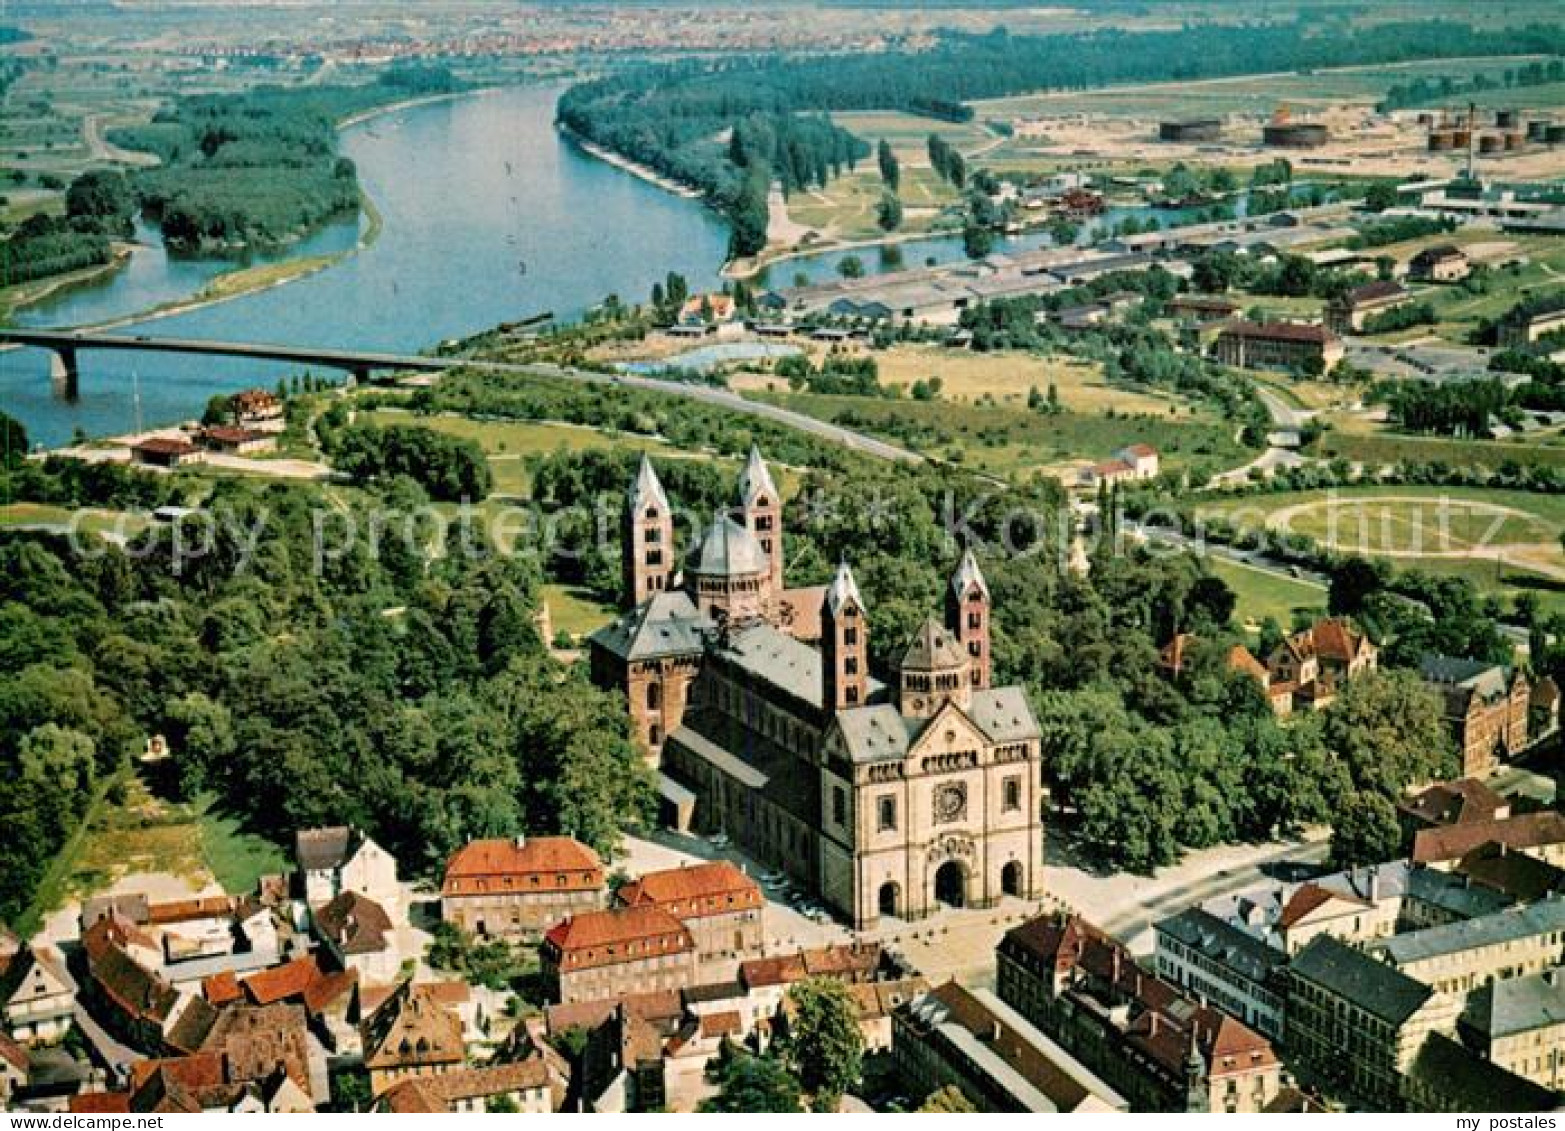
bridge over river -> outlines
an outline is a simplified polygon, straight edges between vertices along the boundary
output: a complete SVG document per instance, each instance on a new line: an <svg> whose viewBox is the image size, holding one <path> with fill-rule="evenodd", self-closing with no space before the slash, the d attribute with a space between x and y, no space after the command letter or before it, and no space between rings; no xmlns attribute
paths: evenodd
<svg viewBox="0 0 1565 1131"><path fill-rule="evenodd" d="M877 458L920 463L923 457L902 447L776 405L749 400L725 388L628 374L611 374L540 363L518 363L285 344L171 338L91 332L0 328L0 342L13 347L32 346L53 352L52 377L65 396L74 398L80 385L80 352L99 349L235 357L341 369L363 381L376 371L441 372L459 368L528 375L540 378L572 380L623 388L635 388L698 400L740 413L792 427Z"/></svg>

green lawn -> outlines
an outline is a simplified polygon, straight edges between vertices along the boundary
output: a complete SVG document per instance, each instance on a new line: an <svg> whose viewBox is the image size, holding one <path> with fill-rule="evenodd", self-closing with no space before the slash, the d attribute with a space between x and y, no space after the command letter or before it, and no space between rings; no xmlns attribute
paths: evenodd
<svg viewBox="0 0 1565 1131"><path fill-rule="evenodd" d="M998 475L1060 469L1075 461L1105 459L1128 444L1142 441L1159 449L1165 469L1180 469L1197 463L1225 467L1243 463L1248 454L1234 441L1231 427L1225 423L1156 414L1092 414L1067 412L1051 416L1013 406L789 393L763 393L755 396L830 421L904 443L926 454Z"/></svg>
<svg viewBox="0 0 1565 1131"><path fill-rule="evenodd" d="M579 640L612 620L616 611L613 606L601 603L587 591L578 587L555 584L547 584L542 587L542 593L549 606L554 632L566 632Z"/></svg>
<svg viewBox="0 0 1565 1131"><path fill-rule="evenodd" d="M1405 436L1386 433L1356 434L1333 430L1325 433L1320 442L1320 454L1378 467L1405 462L1416 463L1439 463L1460 467L1481 467L1495 469L1509 462L1555 467L1565 466L1565 447L1558 444L1449 439L1440 437Z"/></svg>
<svg viewBox="0 0 1565 1131"><path fill-rule="evenodd" d="M289 855L273 842L242 829L237 819L220 811L215 798L203 797L192 807L199 830L201 858L226 892L234 895L254 891L260 876L291 870Z"/></svg>
<svg viewBox="0 0 1565 1131"><path fill-rule="evenodd" d="M1295 610L1319 611L1324 609L1326 602L1326 590L1309 583L1283 576L1212 554L1205 561L1211 573L1225 582L1238 596L1235 613L1238 621L1258 623L1271 616L1285 629L1291 624Z"/></svg>

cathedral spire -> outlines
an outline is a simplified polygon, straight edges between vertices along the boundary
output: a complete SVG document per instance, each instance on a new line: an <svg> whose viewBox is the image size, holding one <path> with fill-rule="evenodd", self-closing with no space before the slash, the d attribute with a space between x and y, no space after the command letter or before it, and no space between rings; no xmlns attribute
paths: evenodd
<svg viewBox="0 0 1565 1131"><path fill-rule="evenodd" d="M946 624L970 658L969 679L973 689L983 689L991 686L990 622L991 600L989 589L972 549L968 548L964 552L957 568L952 576L946 602Z"/></svg>
<svg viewBox="0 0 1565 1131"><path fill-rule="evenodd" d="M840 565L822 603L822 708L827 711L837 711L863 705L867 699L868 685L867 619L863 602L850 567L844 561Z"/></svg>
<svg viewBox="0 0 1565 1131"><path fill-rule="evenodd" d="M643 454L636 476L627 492L622 527L622 541L624 600L631 607L636 607L648 598L669 588L674 570L672 509L649 458Z"/></svg>
<svg viewBox="0 0 1565 1131"><path fill-rule="evenodd" d="M742 505L748 506L755 502L758 496L762 495L771 500L776 500L779 494L758 445L752 443L745 466L739 480L739 500Z"/></svg>

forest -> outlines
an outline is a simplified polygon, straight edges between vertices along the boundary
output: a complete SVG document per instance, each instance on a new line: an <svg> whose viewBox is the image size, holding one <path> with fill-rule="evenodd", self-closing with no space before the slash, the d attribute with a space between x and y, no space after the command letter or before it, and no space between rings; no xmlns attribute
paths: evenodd
<svg viewBox="0 0 1565 1131"><path fill-rule="evenodd" d="M167 246L190 254L276 247L297 240L328 220L357 212L360 192L354 163L338 154L337 121L354 113L418 95L445 93L461 87L445 68L404 66L387 70L376 82L355 86L283 87L263 86L238 94L205 94L183 97L158 112L149 124L111 130L114 144L155 154L161 164L135 173L134 186L146 217L159 225Z"/></svg>
<svg viewBox="0 0 1565 1131"><path fill-rule="evenodd" d="M0 243L0 286L10 286L76 270L109 264L113 258L113 239L129 236L133 230L134 200L123 174L108 170L83 173L66 188L64 216L56 217L41 213L28 217Z"/></svg>
<svg viewBox="0 0 1565 1131"><path fill-rule="evenodd" d="M222 517L209 555L179 560L172 523L153 526L127 552L92 542L78 554L62 535L0 532L0 769L9 785L0 798L8 835L0 846L0 919L12 919L28 904L33 887L97 794L123 772L151 734L167 735L175 755L162 786L183 797L210 793L254 830L285 843L297 827L348 822L367 828L416 874L428 872L466 838L566 830L606 851L647 816L653 795L648 776L630 739L623 706L550 658L534 627L539 569L530 557L502 558L480 546L444 546L382 532L379 542L334 540L321 554L315 525L327 509L335 530L368 528L373 511L411 512L429 502L424 491L402 476L341 496L331 508L317 487L138 475L124 469L17 462L4 476L5 496L149 507L201 485L203 514Z"/></svg>
<svg viewBox="0 0 1565 1131"><path fill-rule="evenodd" d="M983 35L943 32L932 49L843 56L759 57L688 61L637 68L572 86L558 101L557 120L571 131L698 189L734 222L733 254L750 255L764 246L764 192L759 163L742 161L719 141L740 122L759 121L779 137L791 133L795 116L854 110L895 109L945 120L963 118L964 102L1041 90L1080 89L1118 83L1181 80L1421 59L1565 53L1565 27L1556 24L1492 30L1437 19L1356 27L1351 38L1302 20L1264 25L1190 25L1166 31L1129 33L1114 30L1043 36L1012 36L1002 29ZM804 165L835 170L831 152L869 153L862 141L836 139L823 124L797 143Z"/></svg>

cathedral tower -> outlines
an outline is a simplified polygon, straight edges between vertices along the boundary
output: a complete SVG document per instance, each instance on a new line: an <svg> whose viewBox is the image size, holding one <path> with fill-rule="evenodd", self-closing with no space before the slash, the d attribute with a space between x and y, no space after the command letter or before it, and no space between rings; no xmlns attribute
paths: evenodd
<svg viewBox="0 0 1565 1131"><path fill-rule="evenodd" d="M990 591L971 548L965 550L948 588L946 602L946 624L970 658L970 679L973 687L979 689L990 688L992 677L990 620L991 606Z"/></svg>
<svg viewBox="0 0 1565 1131"><path fill-rule="evenodd" d="M863 602L849 566L844 562L840 566L825 596L822 611L822 707L829 712L865 705L868 685L867 619Z"/></svg>
<svg viewBox="0 0 1565 1131"><path fill-rule="evenodd" d="M669 588L674 571L673 518L668 499L648 457L643 454L636 477L627 494L622 526L622 554L625 603L630 607L636 607L650 597Z"/></svg>
<svg viewBox="0 0 1565 1131"><path fill-rule="evenodd" d="M771 577L771 588L774 594L781 594L784 587L784 557L781 497L757 446L752 445L747 462L739 481L739 504L743 523L760 544L768 558Z"/></svg>

